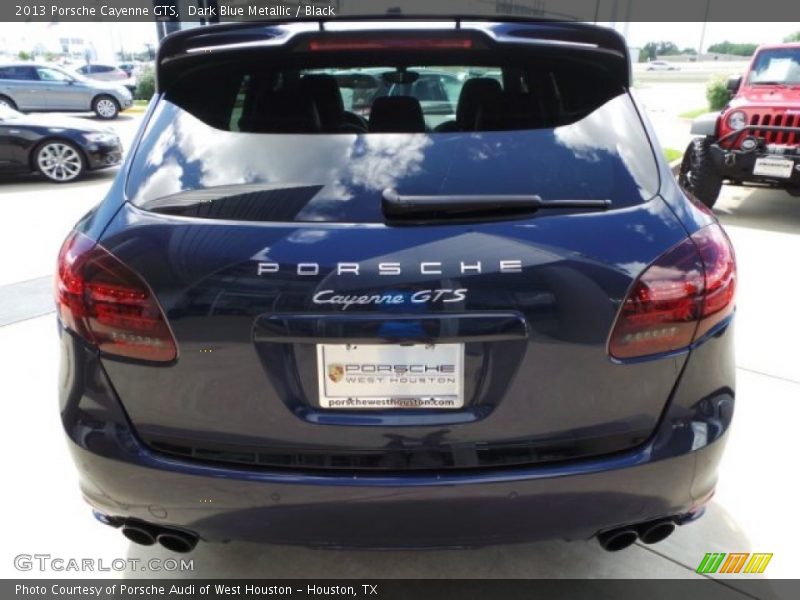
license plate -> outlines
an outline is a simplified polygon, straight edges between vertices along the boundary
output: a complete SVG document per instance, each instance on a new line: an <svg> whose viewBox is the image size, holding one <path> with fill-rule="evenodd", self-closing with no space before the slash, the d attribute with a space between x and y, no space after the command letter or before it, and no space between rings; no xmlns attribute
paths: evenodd
<svg viewBox="0 0 800 600"><path fill-rule="evenodd" d="M319 403L322 408L349 410L424 409L458 409L464 406L463 380L464 344L410 345L387 345L357 344L345 345L319 344L317 348L319 388Z"/></svg>
<svg viewBox="0 0 800 600"><path fill-rule="evenodd" d="M789 159L770 157L762 157L756 159L753 171L754 175L783 178L791 178L792 172L794 165L794 161Z"/></svg>

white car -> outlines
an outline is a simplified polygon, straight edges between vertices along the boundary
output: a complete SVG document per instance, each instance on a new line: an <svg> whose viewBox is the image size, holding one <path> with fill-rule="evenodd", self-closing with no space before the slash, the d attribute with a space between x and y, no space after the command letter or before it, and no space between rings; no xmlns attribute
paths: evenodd
<svg viewBox="0 0 800 600"><path fill-rule="evenodd" d="M646 68L647 71L672 71L679 70L679 67L667 61L659 60L655 60L650 62L649 62Z"/></svg>
<svg viewBox="0 0 800 600"><path fill-rule="evenodd" d="M135 78L131 77L123 70L113 65L101 64L87 64L80 67L74 71L87 78L100 81L114 82L127 88L134 94L137 86Z"/></svg>

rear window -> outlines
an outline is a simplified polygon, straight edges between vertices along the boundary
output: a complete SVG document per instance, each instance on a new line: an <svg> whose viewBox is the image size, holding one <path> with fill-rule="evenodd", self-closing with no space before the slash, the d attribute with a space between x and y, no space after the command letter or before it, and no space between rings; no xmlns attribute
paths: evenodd
<svg viewBox="0 0 800 600"><path fill-rule="evenodd" d="M231 131L262 133L402 133L511 130L549 128L575 121L625 90L592 67L566 63L561 65L437 65L432 63L395 66L389 64L333 68L265 68L262 63L254 69L236 73L212 68L197 70L191 80L173 85L165 97L213 127ZM214 81L214 85L198 91L199 81Z"/></svg>
<svg viewBox="0 0 800 600"><path fill-rule="evenodd" d="M8 67L0 69L0 79L23 80L37 80L38 78L35 69L32 67Z"/></svg>
<svg viewBox="0 0 800 600"><path fill-rule="evenodd" d="M569 58L537 58L535 54L482 52L479 60L468 61L458 54L415 53L405 62L398 52L389 57L325 53L324 59L307 53L282 54L279 60L263 50L235 61L213 62L187 69L163 94L137 150L128 181L128 191L135 204L146 209L182 215L263 221L382 222L381 193L392 188L402 194L535 194L546 200L612 200L612 207L629 206L653 197L659 186L653 151L627 90L595 63Z"/></svg>

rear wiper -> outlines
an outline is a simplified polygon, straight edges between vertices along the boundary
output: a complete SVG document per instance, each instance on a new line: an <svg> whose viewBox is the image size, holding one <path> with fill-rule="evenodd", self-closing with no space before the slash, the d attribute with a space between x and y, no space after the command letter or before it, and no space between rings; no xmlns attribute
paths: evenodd
<svg viewBox="0 0 800 600"><path fill-rule="evenodd" d="M527 213L542 209L588 208L604 210L612 204L609 199L595 199L573 200L569 199L543 200L540 196L533 194L507 195L473 195L453 194L431 195L402 195L393 189L385 189L382 194L382 211L387 218L397 218L439 214L455 216L469 216L481 214L490 215L500 215L510 213Z"/></svg>

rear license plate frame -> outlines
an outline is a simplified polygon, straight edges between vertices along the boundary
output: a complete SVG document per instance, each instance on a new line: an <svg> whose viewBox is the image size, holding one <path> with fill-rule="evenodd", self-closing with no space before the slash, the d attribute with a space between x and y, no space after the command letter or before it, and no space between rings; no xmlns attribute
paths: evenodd
<svg viewBox="0 0 800 600"><path fill-rule="evenodd" d="M457 410L464 407L464 343L446 343L442 344L317 344L317 373L319 385L319 408L335 410L405 410L409 409L430 410Z"/></svg>

